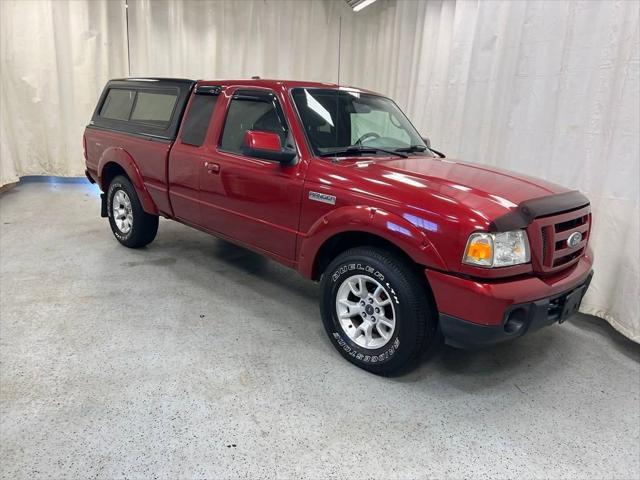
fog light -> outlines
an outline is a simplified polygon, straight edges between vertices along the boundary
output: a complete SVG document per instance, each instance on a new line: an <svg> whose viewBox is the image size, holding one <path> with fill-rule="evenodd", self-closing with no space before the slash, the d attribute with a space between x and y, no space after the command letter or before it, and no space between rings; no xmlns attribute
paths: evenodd
<svg viewBox="0 0 640 480"><path fill-rule="evenodd" d="M506 333L511 334L517 333L519 331L524 327L526 318L526 311L522 308L517 308L510 312L504 325L504 329Z"/></svg>

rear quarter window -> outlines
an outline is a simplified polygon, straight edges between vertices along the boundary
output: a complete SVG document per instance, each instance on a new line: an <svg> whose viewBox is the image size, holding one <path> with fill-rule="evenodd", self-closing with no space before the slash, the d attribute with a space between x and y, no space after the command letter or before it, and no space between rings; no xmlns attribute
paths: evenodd
<svg viewBox="0 0 640 480"><path fill-rule="evenodd" d="M185 119L184 124L182 138L182 143L197 146L202 146L204 142L212 114L218 98L218 95L195 95L191 106Z"/></svg>

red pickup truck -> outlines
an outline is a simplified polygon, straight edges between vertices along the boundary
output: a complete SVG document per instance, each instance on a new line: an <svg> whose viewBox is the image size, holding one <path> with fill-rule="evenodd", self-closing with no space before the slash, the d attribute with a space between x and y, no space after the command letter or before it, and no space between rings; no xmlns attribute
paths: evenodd
<svg viewBox="0 0 640 480"><path fill-rule="evenodd" d="M320 311L328 336L341 354L356 365L378 374L392 374L411 364L419 354L443 338L450 345L468 349L511 339L553 323L560 323L576 311L592 277L592 254L588 244L591 225L590 201L580 193L544 181L485 166L447 159L422 138L393 100L369 91L332 84L269 80L197 81L176 79L144 78L109 81L83 137L87 176L103 190L101 216L107 217L116 240L132 249L150 244L156 235L160 215L247 247L297 270L302 276L321 282Z"/></svg>

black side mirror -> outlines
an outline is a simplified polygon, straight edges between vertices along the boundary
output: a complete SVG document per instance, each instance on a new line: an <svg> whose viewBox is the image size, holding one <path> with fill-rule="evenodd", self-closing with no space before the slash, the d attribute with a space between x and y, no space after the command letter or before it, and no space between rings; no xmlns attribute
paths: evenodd
<svg viewBox="0 0 640 480"><path fill-rule="evenodd" d="M283 147L278 151L257 149L244 146L242 150L245 155L270 161L278 162L283 165L290 165L297 155L297 151L289 147Z"/></svg>

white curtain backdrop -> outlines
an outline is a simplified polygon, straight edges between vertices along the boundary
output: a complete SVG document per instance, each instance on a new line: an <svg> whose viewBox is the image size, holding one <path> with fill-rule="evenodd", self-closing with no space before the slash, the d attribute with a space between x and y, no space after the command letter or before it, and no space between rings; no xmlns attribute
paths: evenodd
<svg viewBox="0 0 640 480"><path fill-rule="evenodd" d="M0 131L0 185L16 181L19 176L33 174L64 175L83 175L82 132L91 115L99 93L108 79L127 75L126 27L124 10L120 2L84 0L66 1L6 1L0 0L0 100L1 104Z"/></svg>
<svg viewBox="0 0 640 480"><path fill-rule="evenodd" d="M342 0L312 1L170 1L128 0L128 43L124 0L0 1L1 77L0 186L26 174L81 175L83 170L81 134L106 79L127 76L171 76L191 78L271 77L337 82L369 88L393 96L435 146L451 157L490 164L545 178L585 192L592 201L595 223L592 241L596 256L596 275L581 309L603 317L629 338L640 341L640 189L640 78L638 2L621 0L419 1L380 0L358 13L350 11Z"/></svg>
<svg viewBox="0 0 640 480"><path fill-rule="evenodd" d="M640 76L639 3L635 1L406 1L396 2L380 0L357 15L343 17L340 80L389 94L402 106L423 133L431 138L434 146L452 157L494 165L543 178L586 193L592 202L594 227L591 243L595 250L595 277L580 310L605 318L625 335L640 343L640 192Z"/></svg>
<svg viewBox="0 0 640 480"><path fill-rule="evenodd" d="M177 76L196 79L235 78L249 78L256 75L266 78L289 78L336 82L338 74L338 48L340 12L348 11L342 2L306 1L293 0L227 1L206 2L199 0L181 1L129 0L131 76Z"/></svg>

